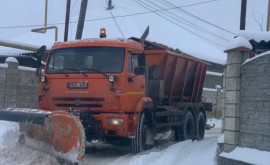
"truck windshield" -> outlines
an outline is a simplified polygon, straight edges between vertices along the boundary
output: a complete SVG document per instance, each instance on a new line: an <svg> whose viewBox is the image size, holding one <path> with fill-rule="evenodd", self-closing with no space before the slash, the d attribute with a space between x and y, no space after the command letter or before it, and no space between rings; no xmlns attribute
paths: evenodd
<svg viewBox="0 0 270 165"><path fill-rule="evenodd" d="M69 48L63 49L53 50L50 55L47 68L45 73L59 73L57 74L64 73L64 74L71 73L121 73L123 69L125 49L124 48L110 47L79 47L77 48Z"/></svg>

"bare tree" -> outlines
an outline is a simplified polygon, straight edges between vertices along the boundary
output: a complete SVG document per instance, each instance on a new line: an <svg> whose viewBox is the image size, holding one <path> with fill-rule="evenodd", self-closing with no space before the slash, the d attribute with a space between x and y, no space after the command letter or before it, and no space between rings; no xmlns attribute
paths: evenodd
<svg viewBox="0 0 270 165"><path fill-rule="evenodd" d="M254 11L253 12L253 17L255 21L259 26L261 30L262 32L263 30L263 14L262 16L261 23L259 22L255 16Z"/></svg>

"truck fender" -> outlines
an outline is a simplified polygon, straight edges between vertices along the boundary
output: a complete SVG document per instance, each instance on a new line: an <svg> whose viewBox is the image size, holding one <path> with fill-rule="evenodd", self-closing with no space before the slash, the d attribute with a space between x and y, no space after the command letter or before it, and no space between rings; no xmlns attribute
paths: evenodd
<svg viewBox="0 0 270 165"><path fill-rule="evenodd" d="M143 110L148 109L154 108L153 107L153 102L151 98L149 97L144 97L140 99L137 104L135 110L134 115L134 119L133 124L134 128L132 129L136 130L137 129L137 125L141 114Z"/></svg>
<svg viewBox="0 0 270 165"><path fill-rule="evenodd" d="M135 111L136 114L140 114L143 110L149 108L149 109L153 108L153 102L151 98L149 97L145 97L141 98L138 102L136 106Z"/></svg>

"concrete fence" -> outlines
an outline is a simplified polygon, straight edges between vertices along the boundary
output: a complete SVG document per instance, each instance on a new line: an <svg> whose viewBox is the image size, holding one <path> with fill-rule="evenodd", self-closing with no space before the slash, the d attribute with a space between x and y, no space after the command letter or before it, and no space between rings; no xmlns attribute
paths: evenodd
<svg viewBox="0 0 270 165"><path fill-rule="evenodd" d="M224 140L224 152L228 153L234 150L237 146L265 151L270 151L270 52L267 52L254 57L252 59L248 59L251 53L250 49L243 47L239 47L227 51L227 63L224 75L224 85L225 83L224 92L223 124ZM219 165L236 164L239 162L237 161L226 158L219 157L218 162Z"/></svg>
<svg viewBox="0 0 270 165"><path fill-rule="evenodd" d="M0 108L7 107L33 108L37 108L38 96L39 83L39 79L35 74L35 69L31 68L24 67L18 66L18 62L13 58L9 57L6 61L6 64L1 64L0 67Z"/></svg>
<svg viewBox="0 0 270 165"><path fill-rule="evenodd" d="M270 151L270 53L264 55L249 62L241 66L241 86L240 103L239 138L239 145L242 147L246 147L253 148L266 151Z"/></svg>

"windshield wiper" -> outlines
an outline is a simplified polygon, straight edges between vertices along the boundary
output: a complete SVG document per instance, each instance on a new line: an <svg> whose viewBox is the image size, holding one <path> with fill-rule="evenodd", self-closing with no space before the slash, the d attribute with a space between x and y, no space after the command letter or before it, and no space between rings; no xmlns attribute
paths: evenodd
<svg viewBox="0 0 270 165"><path fill-rule="evenodd" d="M107 78L107 75L105 73L98 69L92 69L94 68L91 69L85 68L81 70L94 71L101 73L102 74Z"/></svg>
<svg viewBox="0 0 270 165"><path fill-rule="evenodd" d="M69 70L76 71L83 74L85 77L88 77L87 74L82 71L85 69L79 70L81 69L69 68L65 68L65 70Z"/></svg>

